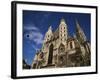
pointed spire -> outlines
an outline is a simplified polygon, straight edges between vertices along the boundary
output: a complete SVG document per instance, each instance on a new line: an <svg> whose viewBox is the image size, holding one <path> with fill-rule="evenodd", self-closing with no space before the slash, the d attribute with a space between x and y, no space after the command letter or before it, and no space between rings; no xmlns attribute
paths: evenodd
<svg viewBox="0 0 100 80"><path fill-rule="evenodd" d="M77 30L81 30L80 25L77 20L76 18L76 26Z"/></svg>
<svg viewBox="0 0 100 80"><path fill-rule="evenodd" d="M65 21L63 17L60 22L63 23L65 23Z"/></svg>
<svg viewBox="0 0 100 80"><path fill-rule="evenodd" d="M47 33L52 33L52 27L51 25L48 29Z"/></svg>
<svg viewBox="0 0 100 80"><path fill-rule="evenodd" d="M48 29L48 30L52 30L52 26L51 25Z"/></svg>
<svg viewBox="0 0 100 80"><path fill-rule="evenodd" d="M48 34L48 32L52 32L52 26L50 25L47 32L45 33Z"/></svg>
<svg viewBox="0 0 100 80"><path fill-rule="evenodd" d="M76 19L76 31L79 36L80 36L81 40L86 41L86 37L84 33L84 32L80 26L78 21Z"/></svg>
<svg viewBox="0 0 100 80"><path fill-rule="evenodd" d="M63 19L62 17L61 22L65 22L64 17Z"/></svg>

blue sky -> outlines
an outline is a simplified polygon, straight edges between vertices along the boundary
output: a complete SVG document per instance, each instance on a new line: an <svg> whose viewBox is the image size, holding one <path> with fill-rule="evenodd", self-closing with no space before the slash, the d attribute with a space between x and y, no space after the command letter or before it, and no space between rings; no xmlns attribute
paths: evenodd
<svg viewBox="0 0 100 80"><path fill-rule="evenodd" d="M32 62L37 49L40 49L42 45L43 40L46 32L47 31L49 26L52 26L53 31L55 31L58 27L60 23L60 21L63 17L64 18L68 26L68 33L71 37L75 32L76 28L76 24L75 21L76 19L79 23L85 34L87 38L87 40L91 41L90 40L91 38L90 36L91 32L90 34L91 27L90 29L91 25L90 24L91 16L90 14L80 13L69 13L65 12L67 13L61 12L54 12L38 11L32 11L24 10L23 13L23 58L28 62L26 63L31 64Z"/></svg>

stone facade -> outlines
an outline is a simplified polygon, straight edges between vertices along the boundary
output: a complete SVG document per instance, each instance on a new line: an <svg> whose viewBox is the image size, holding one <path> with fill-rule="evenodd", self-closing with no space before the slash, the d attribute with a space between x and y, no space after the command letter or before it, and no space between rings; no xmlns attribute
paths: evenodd
<svg viewBox="0 0 100 80"><path fill-rule="evenodd" d="M41 49L38 51L37 52L34 59L31 67L34 69L46 68L63 67L73 67L86 66L90 66L91 61L91 57L89 56L91 56L90 43L91 42L87 41L86 37L83 31L78 22L77 20L76 23L76 32L73 36L72 38L68 33L68 26L65 21L64 19L61 19L60 23L58 27L55 32L52 32L52 28L51 25L45 35L44 41Z"/></svg>

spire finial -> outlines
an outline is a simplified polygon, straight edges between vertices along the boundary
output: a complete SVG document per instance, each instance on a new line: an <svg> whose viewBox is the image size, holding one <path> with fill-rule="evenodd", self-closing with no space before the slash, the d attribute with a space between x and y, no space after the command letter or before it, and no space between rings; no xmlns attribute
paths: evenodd
<svg viewBox="0 0 100 80"><path fill-rule="evenodd" d="M48 30L52 30L52 26L50 24L50 28L49 26Z"/></svg>
<svg viewBox="0 0 100 80"><path fill-rule="evenodd" d="M62 16L61 21L61 22L65 22L64 18Z"/></svg>
<svg viewBox="0 0 100 80"><path fill-rule="evenodd" d="M76 22L76 27L79 31L81 29L80 26L80 25L77 19L75 20Z"/></svg>

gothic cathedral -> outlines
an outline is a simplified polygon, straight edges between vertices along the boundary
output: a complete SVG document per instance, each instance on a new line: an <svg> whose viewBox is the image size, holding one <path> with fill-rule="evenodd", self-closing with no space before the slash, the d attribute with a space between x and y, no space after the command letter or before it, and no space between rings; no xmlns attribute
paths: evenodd
<svg viewBox="0 0 100 80"><path fill-rule="evenodd" d="M64 19L61 19L60 23L58 27L55 32L52 32L52 27L50 26L47 32L46 32L42 46L42 48L38 51L37 52L35 55L33 62L31 66L31 68L35 69L48 68L53 68L60 67L58 68L67 67L75 67L86 66L90 66L91 64L91 53L90 46L91 46L89 41L87 39L84 32L81 27L79 23L78 22L77 20L76 23L76 32L73 36L73 37L68 34L68 26L65 21Z"/></svg>

